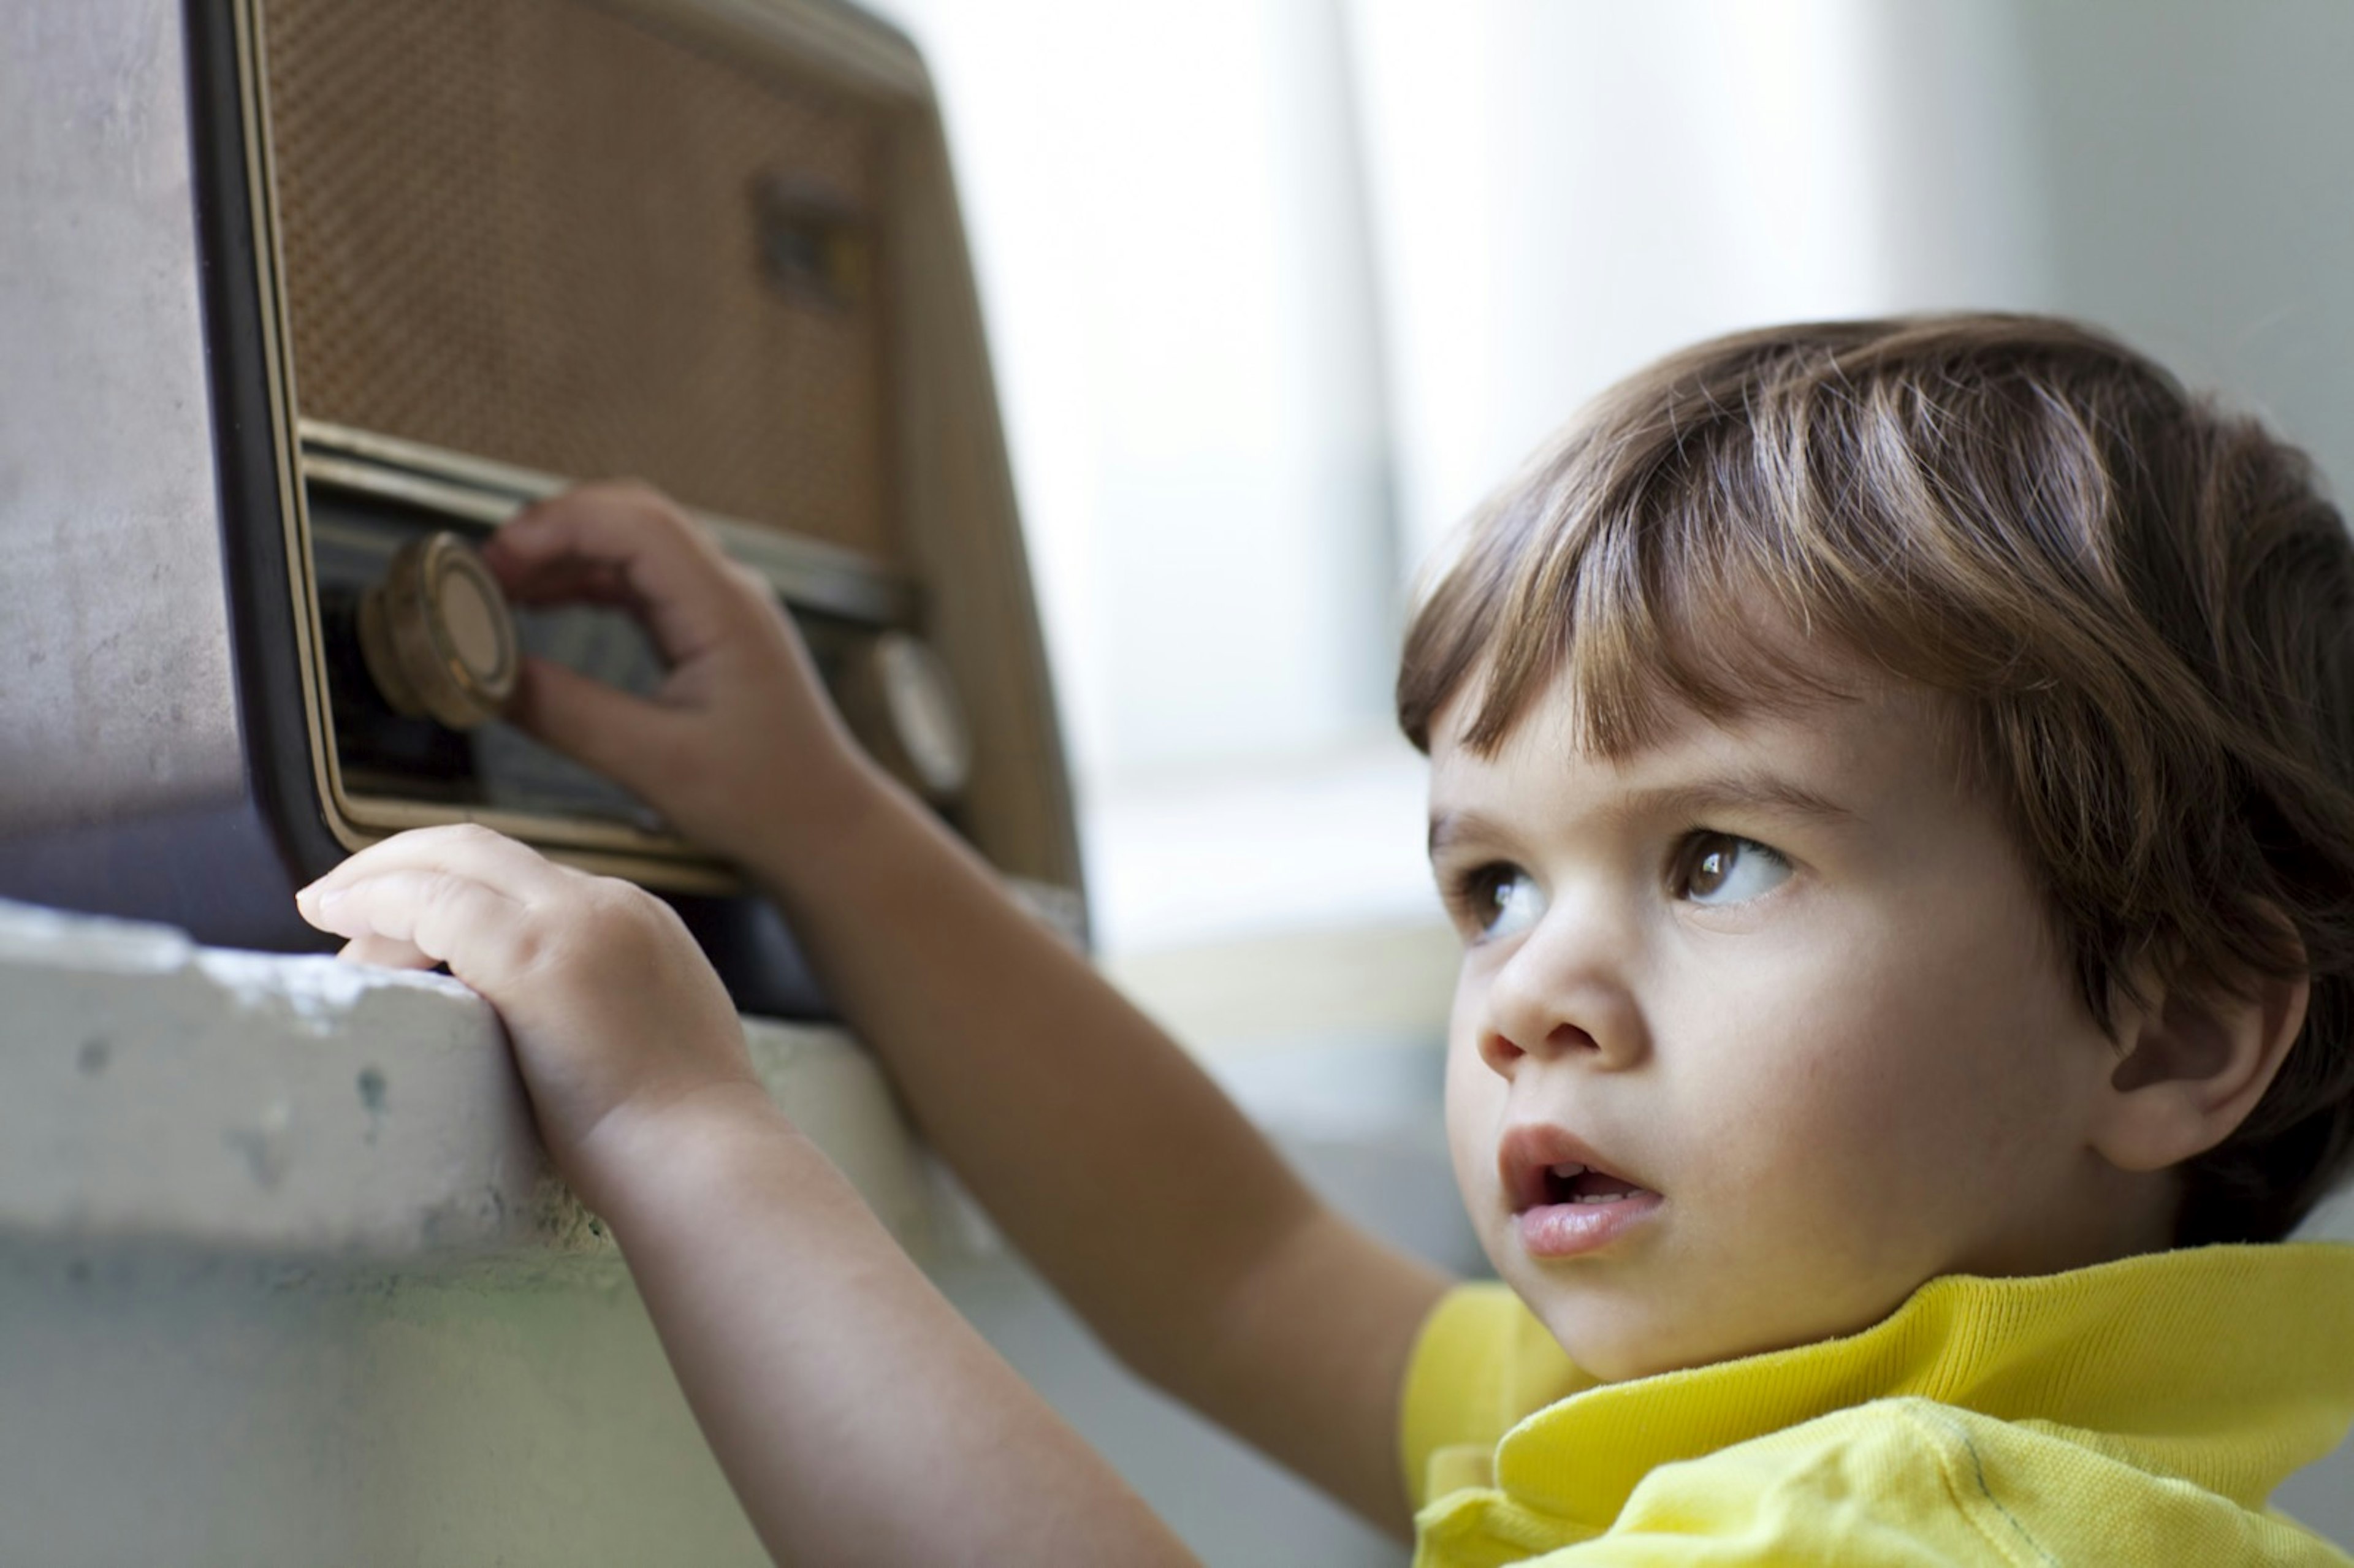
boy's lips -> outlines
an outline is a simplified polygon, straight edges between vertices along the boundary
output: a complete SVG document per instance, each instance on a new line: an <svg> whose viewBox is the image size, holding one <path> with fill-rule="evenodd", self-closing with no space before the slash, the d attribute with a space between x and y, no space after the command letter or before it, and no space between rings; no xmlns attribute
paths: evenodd
<svg viewBox="0 0 2354 1568"><path fill-rule="evenodd" d="M1562 1128L1547 1123L1526 1123L1508 1128L1500 1140L1499 1165L1501 1188L1514 1213L1563 1200L1558 1182L1583 1174L1591 1179L1588 1185L1609 1181L1638 1192L1650 1191L1640 1181L1612 1166L1602 1154Z"/></svg>
<svg viewBox="0 0 2354 1568"><path fill-rule="evenodd" d="M1597 1151L1560 1127L1533 1122L1509 1128L1500 1141L1499 1164L1500 1186L1524 1248L1534 1257L1566 1257L1598 1249L1657 1210L1662 1200L1658 1192L1610 1165Z"/></svg>

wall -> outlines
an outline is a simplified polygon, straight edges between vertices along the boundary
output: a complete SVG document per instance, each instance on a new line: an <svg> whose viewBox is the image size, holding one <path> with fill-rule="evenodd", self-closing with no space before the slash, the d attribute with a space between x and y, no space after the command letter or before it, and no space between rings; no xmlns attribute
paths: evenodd
<svg viewBox="0 0 2354 1568"><path fill-rule="evenodd" d="M2055 306L2114 326L2198 383L2217 387L2268 414L2311 451L2344 496L2354 481L2354 202L2344 171L2349 143L2342 63L2354 56L2354 11L2327 0L2249 0L2224 8L2182 0L2055 6L2014 0L2031 126L2048 216L2049 296Z"/></svg>
<svg viewBox="0 0 2354 1568"><path fill-rule="evenodd" d="M450 980L196 948L170 929L62 916L0 902L0 1561L56 1568L143 1563L249 1568L348 1564L756 1563L765 1561L691 1419L611 1243L546 1171L499 1027L486 1004ZM874 1064L837 1032L755 1023L747 1037L765 1083L911 1247L930 1245L931 1188Z"/></svg>

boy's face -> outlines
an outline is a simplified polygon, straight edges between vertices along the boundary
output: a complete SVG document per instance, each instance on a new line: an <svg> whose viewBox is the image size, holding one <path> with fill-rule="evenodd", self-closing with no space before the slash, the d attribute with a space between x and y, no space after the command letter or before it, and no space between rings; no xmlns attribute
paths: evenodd
<svg viewBox="0 0 2354 1568"><path fill-rule="evenodd" d="M1467 944L1452 1021L1447 1112L1457 1178L1490 1259L1584 1370L1611 1381L1835 1336L1871 1325L1932 1276L2054 1271L2166 1242L2148 1178L2123 1175L2087 1146L2086 1127L2117 1055L2083 1005L2024 863L1997 813L1959 779L1933 696L1893 688L1719 726L1690 715L1649 749L1614 763L1576 749L1566 689L1556 683L1487 759L1456 743L1469 705L1460 697L1440 715L1432 743L1433 863Z"/></svg>

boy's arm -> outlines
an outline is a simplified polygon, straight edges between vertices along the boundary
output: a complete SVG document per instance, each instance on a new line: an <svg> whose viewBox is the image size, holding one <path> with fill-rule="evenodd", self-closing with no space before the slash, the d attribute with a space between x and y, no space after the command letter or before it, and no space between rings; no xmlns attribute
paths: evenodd
<svg viewBox="0 0 2354 1568"><path fill-rule="evenodd" d="M754 1078L727 997L673 913L637 888L557 867L486 830L461 827L409 832L361 853L300 896L307 917L352 939L352 956L405 966L441 961L498 1007L547 1147L569 1181L610 1222L696 1417L764 1544L780 1563L1182 1563L1192 1560L1140 1500L970 1329L914 1267L838 1172L778 1111Z"/></svg>
<svg viewBox="0 0 2354 1568"><path fill-rule="evenodd" d="M1396 1458L1397 1401L1414 1334L1447 1281L1362 1233L1310 1193L1251 1123L1182 1051L1038 922L1009 903L989 871L901 791L878 791L823 844L791 855L755 853L750 864L777 893L843 1012L883 1054L918 1125L1029 1258L1129 1366L1400 1533L1409 1520Z"/></svg>
<svg viewBox="0 0 2354 1568"><path fill-rule="evenodd" d="M1399 1389L1415 1330L1447 1282L1437 1272L1373 1240L1316 1201L1190 1057L1002 893L991 871L861 756L840 726L766 585L726 563L708 538L651 491L596 485L534 510L501 532L490 558L521 602L593 597L638 609L673 666L658 701L645 704L542 663L529 667L515 716L528 728L633 789L690 835L743 863L775 894L843 1015L885 1060L921 1128L1013 1240L1117 1353L1143 1373L1394 1531L1407 1521L1394 1439Z"/></svg>

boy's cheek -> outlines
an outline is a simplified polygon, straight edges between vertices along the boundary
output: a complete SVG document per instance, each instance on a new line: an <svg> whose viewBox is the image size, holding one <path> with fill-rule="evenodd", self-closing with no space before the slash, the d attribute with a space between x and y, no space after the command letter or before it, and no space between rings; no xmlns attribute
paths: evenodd
<svg viewBox="0 0 2354 1568"><path fill-rule="evenodd" d="M1494 1197L1498 1136L1505 1085L1479 1058L1469 1041L1459 1033L1449 1046L1444 1085L1444 1118L1452 1165L1459 1193L1477 1222L1482 1221Z"/></svg>

